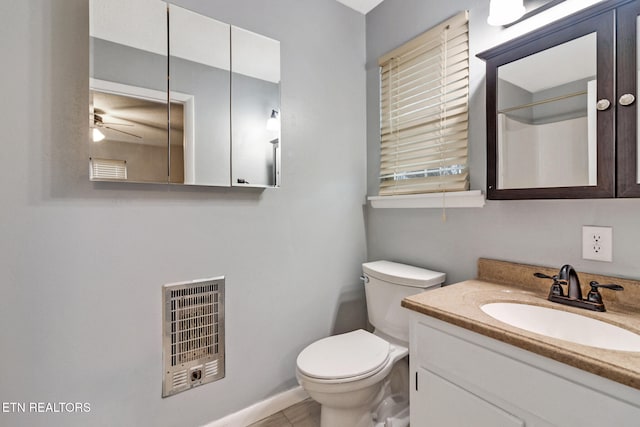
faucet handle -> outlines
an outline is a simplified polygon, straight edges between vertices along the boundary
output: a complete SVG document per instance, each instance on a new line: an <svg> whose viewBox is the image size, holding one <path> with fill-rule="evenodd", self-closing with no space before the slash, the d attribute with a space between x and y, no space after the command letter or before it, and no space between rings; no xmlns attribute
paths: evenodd
<svg viewBox="0 0 640 427"><path fill-rule="evenodd" d="M562 280L558 280L558 276L554 276L553 279L552 277L553 281L550 291L550 293L557 296L565 296L564 293L563 289L561 285L566 285L569 283L566 281Z"/></svg>
<svg viewBox="0 0 640 427"><path fill-rule="evenodd" d="M591 281L590 284L592 290L597 290L597 288L604 288L613 290L617 291L622 290L624 290L624 287L620 285L614 284L600 284L596 281Z"/></svg>
<svg viewBox="0 0 640 427"><path fill-rule="evenodd" d="M594 303L601 304L603 303L601 295L597 288L603 288L618 291L625 289L620 285L614 284L600 284L596 281L591 281L590 283L591 289L587 296L587 300Z"/></svg>
<svg viewBox="0 0 640 427"><path fill-rule="evenodd" d="M567 285L568 282L564 280L559 280L559 275L550 276L540 272L536 272L533 276L540 278L549 279L553 280L553 282L550 291L550 295L561 296L565 296L561 285Z"/></svg>

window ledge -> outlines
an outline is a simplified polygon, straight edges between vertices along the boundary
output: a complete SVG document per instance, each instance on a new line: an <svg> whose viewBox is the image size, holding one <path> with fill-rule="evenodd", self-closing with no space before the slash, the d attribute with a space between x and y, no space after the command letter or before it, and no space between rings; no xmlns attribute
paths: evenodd
<svg viewBox="0 0 640 427"><path fill-rule="evenodd" d="M420 194L410 195L382 196L370 196L368 198L373 208L458 208L483 207L485 203L485 198L480 190L472 190L456 192Z"/></svg>

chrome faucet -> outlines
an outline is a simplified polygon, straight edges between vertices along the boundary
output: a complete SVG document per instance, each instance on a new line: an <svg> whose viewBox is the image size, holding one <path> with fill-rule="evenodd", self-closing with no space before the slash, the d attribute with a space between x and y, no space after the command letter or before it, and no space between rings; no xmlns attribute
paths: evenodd
<svg viewBox="0 0 640 427"><path fill-rule="evenodd" d="M617 291L624 289L621 285L611 284L602 285L595 281L590 282L591 290L586 299L583 299L581 287L577 273L573 267L567 264L561 267L559 274L552 277L542 273L536 273L533 275L539 278L552 279L553 281L548 298L549 301L555 302L566 305L602 312L606 311L600 294L597 288L604 288ZM563 285L569 285L566 297L562 288Z"/></svg>

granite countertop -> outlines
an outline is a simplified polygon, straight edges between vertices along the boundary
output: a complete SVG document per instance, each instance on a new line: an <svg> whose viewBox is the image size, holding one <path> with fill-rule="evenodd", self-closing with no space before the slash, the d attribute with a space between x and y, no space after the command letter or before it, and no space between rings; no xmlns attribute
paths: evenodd
<svg viewBox="0 0 640 427"><path fill-rule="evenodd" d="M626 279L584 274L579 274L582 285L597 278L600 283L619 283L626 287L624 292L602 292L607 311L601 313L554 303L547 300L550 282L533 278L533 272L540 271L546 274L558 274L556 269L491 260L479 259L479 278L458 283L405 298L401 306L558 361L640 390L640 352L632 352L603 349L574 343L537 334L500 322L482 311L480 307L485 304L495 302L513 302L540 306L571 312L603 321L640 334L640 305L635 304L640 291L640 282ZM623 299L618 295L628 291L628 299Z"/></svg>

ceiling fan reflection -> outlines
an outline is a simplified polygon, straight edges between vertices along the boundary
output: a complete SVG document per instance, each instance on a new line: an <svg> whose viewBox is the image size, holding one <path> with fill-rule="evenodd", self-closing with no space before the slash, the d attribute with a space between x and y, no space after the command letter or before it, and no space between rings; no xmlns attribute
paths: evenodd
<svg viewBox="0 0 640 427"><path fill-rule="evenodd" d="M131 136L140 139L143 137L123 130L112 127L113 126L131 126L129 127L135 126L131 124L108 122L104 122L102 115L105 113L101 110L95 109L93 116L93 122L95 127L98 128L108 129L117 132Z"/></svg>

